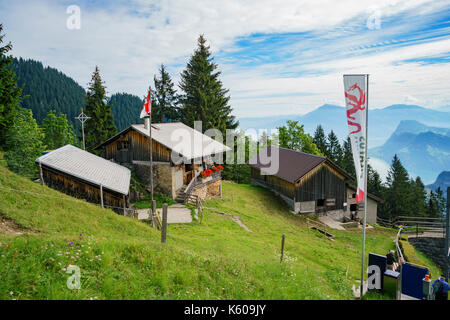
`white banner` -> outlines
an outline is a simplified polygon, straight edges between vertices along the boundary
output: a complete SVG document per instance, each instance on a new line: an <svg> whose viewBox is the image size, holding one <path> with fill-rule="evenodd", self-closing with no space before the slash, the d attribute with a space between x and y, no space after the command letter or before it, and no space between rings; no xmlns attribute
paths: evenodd
<svg viewBox="0 0 450 320"><path fill-rule="evenodd" d="M366 144L367 138L366 122L367 116L367 87L368 83L367 79L368 75L344 75L344 84L346 104L347 121L349 129L349 134L351 141L352 150L357 178L357 190L356 199L357 203L364 200L366 174L365 169Z"/></svg>

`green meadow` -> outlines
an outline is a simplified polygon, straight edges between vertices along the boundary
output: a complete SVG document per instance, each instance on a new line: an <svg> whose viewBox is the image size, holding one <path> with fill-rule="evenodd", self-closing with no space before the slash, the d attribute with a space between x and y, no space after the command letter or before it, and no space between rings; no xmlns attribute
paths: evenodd
<svg viewBox="0 0 450 320"><path fill-rule="evenodd" d="M206 201L202 223L196 220L189 224L168 225L167 244L160 244L160 232L144 223L68 196L19 176L0 166L0 265L0 299L354 299L352 288L360 277L361 245L361 231L333 231L336 241L331 241L321 233L308 229L303 217L291 214L281 200L262 188L228 182L223 182L223 198ZM367 231L366 251L383 254L394 247L395 230L376 227ZM69 264L80 267L81 288L70 290L67 286ZM251 232L245 230L229 216L220 214L215 211L234 214ZM281 237L286 236L284 258L280 264ZM422 263L423 255L413 256Z"/></svg>

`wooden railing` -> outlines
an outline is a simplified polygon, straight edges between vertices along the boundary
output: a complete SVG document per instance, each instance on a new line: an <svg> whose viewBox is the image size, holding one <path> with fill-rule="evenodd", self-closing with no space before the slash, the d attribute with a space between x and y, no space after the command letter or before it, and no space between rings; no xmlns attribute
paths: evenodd
<svg viewBox="0 0 450 320"><path fill-rule="evenodd" d="M393 228L403 227L403 233L416 233L416 237L420 233L426 232L437 233L441 233L445 236L445 219L441 218L437 218L414 216L398 216L392 220L377 218L377 223L382 226Z"/></svg>
<svg viewBox="0 0 450 320"><path fill-rule="evenodd" d="M335 237L334 235L328 232L329 228L326 224L321 222L317 220L313 220L308 218L306 218L307 227L313 229L314 229L322 233L327 236L330 240L334 241Z"/></svg>

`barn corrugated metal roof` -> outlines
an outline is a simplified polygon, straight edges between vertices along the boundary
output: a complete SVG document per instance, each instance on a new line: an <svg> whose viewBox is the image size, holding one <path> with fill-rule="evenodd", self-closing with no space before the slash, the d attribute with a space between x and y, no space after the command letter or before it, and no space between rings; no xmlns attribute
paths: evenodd
<svg viewBox="0 0 450 320"><path fill-rule="evenodd" d="M175 151L188 160L203 157L214 154L225 152L231 150L231 148L180 122L174 122L170 123L160 123L152 124L152 139L165 146L169 149ZM135 124L109 139L101 145L96 148L98 148L108 143L128 130L132 129L148 137L149 137L149 130L145 128L144 124ZM181 143L183 138L185 143Z"/></svg>
<svg viewBox="0 0 450 320"><path fill-rule="evenodd" d="M269 146L267 151L265 148L247 162L249 166L263 170L269 168L270 164L265 164L260 161L261 153L265 154L269 157L277 151L279 152L279 163L278 172L273 175L288 182L293 183L313 169L324 162L326 162L348 178L352 178L348 174L326 158L326 157L319 156L306 153L289 149L273 146Z"/></svg>
<svg viewBox="0 0 450 320"><path fill-rule="evenodd" d="M36 163L41 162L42 165L88 182L116 192L127 195L129 191L131 173L128 168L104 159L100 157L71 145L70 144L50 152L36 159Z"/></svg>

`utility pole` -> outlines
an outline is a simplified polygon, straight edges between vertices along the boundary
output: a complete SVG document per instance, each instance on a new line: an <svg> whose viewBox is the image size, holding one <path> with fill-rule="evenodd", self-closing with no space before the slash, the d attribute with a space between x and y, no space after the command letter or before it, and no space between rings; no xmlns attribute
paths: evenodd
<svg viewBox="0 0 450 320"><path fill-rule="evenodd" d="M80 121L82 125L82 134L83 146L83 150L85 150L85 142L84 127L84 123L91 117L86 116L82 110L81 111L80 115L75 118Z"/></svg>

